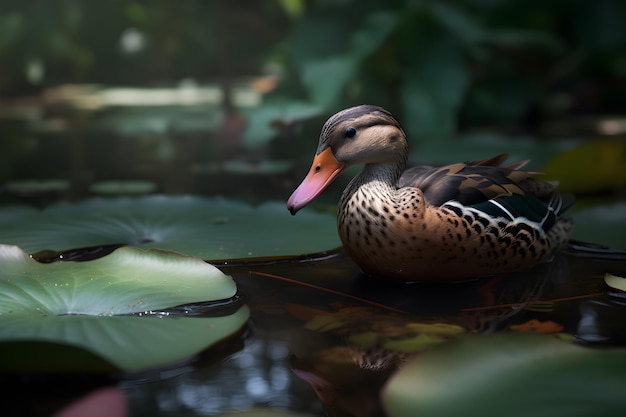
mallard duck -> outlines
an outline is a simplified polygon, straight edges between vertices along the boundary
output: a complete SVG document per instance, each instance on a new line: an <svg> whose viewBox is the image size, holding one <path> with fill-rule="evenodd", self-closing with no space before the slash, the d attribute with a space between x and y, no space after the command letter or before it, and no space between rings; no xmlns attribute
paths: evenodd
<svg viewBox="0 0 626 417"><path fill-rule="evenodd" d="M406 281L452 282L509 272L531 266L550 257L567 243L573 224L567 213L574 200L570 197L554 193L558 182L537 180L538 173L522 170L528 160L502 166L508 155L503 154L481 161L458 163L440 167L416 167L406 170L408 147L406 136L400 124L389 111L374 105L362 105L343 110L328 119L321 130L318 148L308 175L288 199L287 207L293 215L313 200L343 171L350 166L363 164L364 168L349 184L341 196L337 214L338 232L346 252L366 274Z"/></svg>

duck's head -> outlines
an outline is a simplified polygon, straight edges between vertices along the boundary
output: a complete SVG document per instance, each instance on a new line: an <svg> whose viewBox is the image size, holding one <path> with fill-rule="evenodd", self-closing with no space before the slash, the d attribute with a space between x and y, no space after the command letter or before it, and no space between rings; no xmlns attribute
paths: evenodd
<svg viewBox="0 0 626 417"><path fill-rule="evenodd" d="M366 105L362 105L346 109L329 118L324 125L321 132L318 147L309 173L288 200L288 209L293 214L309 203L323 191L339 174L349 166L363 164L395 164L402 165L406 162L407 146L405 135L398 121L386 110L378 106Z"/></svg>

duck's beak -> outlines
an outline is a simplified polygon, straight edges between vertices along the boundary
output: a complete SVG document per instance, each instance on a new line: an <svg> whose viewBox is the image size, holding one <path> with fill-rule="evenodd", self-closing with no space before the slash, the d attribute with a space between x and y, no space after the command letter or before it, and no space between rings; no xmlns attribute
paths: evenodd
<svg viewBox="0 0 626 417"><path fill-rule="evenodd" d="M331 149L330 147L315 156L310 170L307 176L291 196L288 201L287 206L292 215L305 206L320 194L346 167L346 165L337 161Z"/></svg>

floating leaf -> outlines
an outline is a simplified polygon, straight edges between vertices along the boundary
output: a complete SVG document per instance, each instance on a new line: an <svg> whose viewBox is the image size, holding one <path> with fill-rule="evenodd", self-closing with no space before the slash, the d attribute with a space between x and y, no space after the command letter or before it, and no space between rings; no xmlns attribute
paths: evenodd
<svg viewBox="0 0 626 417"><path fill-rule="evenodd" d="M118 181L103 181L91 184L89 188L92 193L103 195L145 195L154 192L157 187L155 183L151 181L135 180L122 180Z"/></svg>
<svg viewBox="0 0 626 417"><path fill-rule="evenodd" d="M604 279L605 283L610 287L618 290L626 292L626 278L607 273L606 275L605 273Z"/></svg>
<svg viewBox="0 0 626 417"><path fill-rule="evenodd" d="M608 204L580 210L573 213L573 217L575 226L571 238L581 241L594 243L615 248L626 249L626 203L622 202L620 203Z"/></svg>
<svg viewBox="0 0 626 417"><path fill-rule="evenodd" d="M29 193L32 194L50 192L62 192L67 190L70 186L69 180L51 179L49 180L29 180L11 181L4 184L4 188L7 192L19 194L25 194Z"/></svg>
<svg viewBox="0 0 626 417"><path fill-rule="evenodd" d="M129 247L121 248L106 256L89 262L60 262L48 264L39 263L15 246L0 245L0 371L43 370L85 371L85 353L75 357L76 348L83 349L99 356L119 369L136 370L181 360L197 353L238 331L248 319L248 308L241 308L236 313L222 317L118 316L124 314L147 312L191 303L224 300L235 296L236 287L232 279L214 267L198 259L160 250L145 250ZM25 359L24 352L48 352L50 344L66 346L67 349L53 350L56 354L28 354L28 364L15 358ZM97 370L104 366L98 363Z"/></svg>
<svg viewBox="0 0 626 417"><path fill-rule="evenodd" d="M623 415L626 400L622 394L626 388L626 352L622 350L596 350L574 345L543 335L517 334L501 334L499 335L461 338L426 352L413 359L389 380L382 393L382 401L387 414L392 417L410 417L421 415L432 417L443 416L489 417L506 415L512 417L570 415L589 415L618 416Z"/></svg>
<svg viewBox="0 0 626 417"><path fill-rule="evenodd" d="M236 294L236 286L233 280L218 269L200 260L174 253L154 249L148 251L131 247L119 248L110 255L88 262L58 262L50 264L38 263L16 246L0 245L0 318L12 317L71 314L104 315L127 314L160 309L183 304L231 298Z"/></svg>
<svg viewBox="0 0 626 417"><path fill-rule="evenodd" d="M104 366L90 362L85 363L76 358L76 347L98 355L114 366L109 371L120 369L127 371L136 371L165 365L183 360L199 353L233 335L244 326L249 316L249 309L243 305L236 313L221 317L176 317L90 316L68 315L0 319L0 372L36 371L41 372L76 372L101 371ZM62 349L50 350L49 343L59 345ZM30 354L26 357L20 355L26 348Z"/></svg>
<svg viewBox="0 0 626 417"><path fill-rule="evenodd" d="M17 245L30 253L47 249L62 250L112 244L124 244L149 248L154 247L173 250L204 259L226 259L271 256L296 255L326 250L340 245L336 230L335 216L305 210L295 218L289 215L283 202L266 203L258 207L253 207L243 203L216 198L211 199L191 196L148 196L111 199L94 198L77 203L61 203L40 211L25 207L5 207L0 210L0 242Z"/></svg>

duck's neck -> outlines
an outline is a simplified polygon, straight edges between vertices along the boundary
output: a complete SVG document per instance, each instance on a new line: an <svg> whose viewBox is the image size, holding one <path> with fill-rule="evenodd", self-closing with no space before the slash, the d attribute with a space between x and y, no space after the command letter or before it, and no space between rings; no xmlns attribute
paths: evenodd
<svg viewBox="0 0 626 417"><path fill-rule="evenodd" d="M374 163L365 165L364 169L349 183L342 196L340 202L340 209L347 206L351 200L357 198L360 204L364 203L368 204L384 202L391 202L396 191L399 179L406 166L406 157L391 163Z"/></svg>

